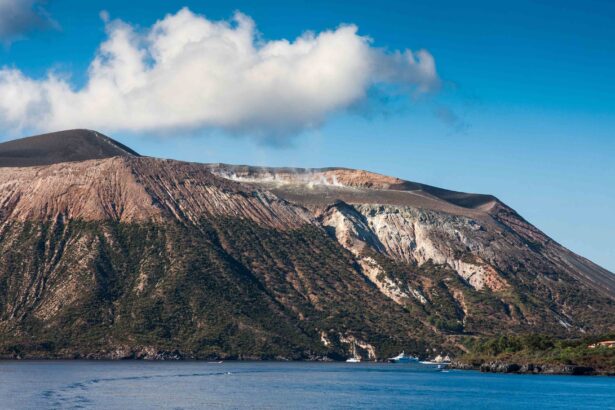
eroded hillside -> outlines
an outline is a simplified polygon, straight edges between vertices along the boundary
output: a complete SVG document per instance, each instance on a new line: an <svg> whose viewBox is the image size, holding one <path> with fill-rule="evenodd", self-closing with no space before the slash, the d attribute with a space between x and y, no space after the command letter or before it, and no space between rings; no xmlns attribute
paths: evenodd
<svg viewBox="0 0 615 410"><path fill-rule="evenodd" d="M402 350L425 356L435 351L459 352L466 337L543 331L563 336L615 331L615 281L611 273L561 247L493 196L458 193L363 171L341 169L307 170L206 165L124 155L113 157L29 167L0 168L0 355L7 357L199 357L323 359L347 357L355 347L364 358L383 359Z"/></svg>

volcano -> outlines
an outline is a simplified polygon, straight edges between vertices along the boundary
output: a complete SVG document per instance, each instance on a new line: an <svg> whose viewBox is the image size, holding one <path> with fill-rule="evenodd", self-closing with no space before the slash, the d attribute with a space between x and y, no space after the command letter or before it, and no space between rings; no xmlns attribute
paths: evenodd
<svg viewBox="0 0 615 410"><path fill-rule="evenodd" d="M615 332L615 275L558 244L494 196L456 192L365 171L341 168L303 169L191 163L145 157L96 131L70 130L0 143L0 356L8 358L213 358L333 360L349 357L351 350L368 360L384 359L403 351L420 356L435 349L452 353L464 351L467 340L495 335L545 332L563 337Z"/></svg>

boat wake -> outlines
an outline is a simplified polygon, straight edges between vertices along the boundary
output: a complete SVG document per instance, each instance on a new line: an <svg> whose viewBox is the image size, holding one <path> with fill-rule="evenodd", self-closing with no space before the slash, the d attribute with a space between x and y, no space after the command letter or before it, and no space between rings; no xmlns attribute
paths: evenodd
<svg viewBox="0 0 615 410"><path fill-rule="evenodd" d="M118 377L108 378L95 378L84 381L71 383L61 388L45 390L41 393L41 397L46 401L51 408L82 408L96 405L93 400L88 397L94 388L99 385L107 383L117 383L133 381L144 381L161 379L205 377L228 376L236 373L228 371L226 372L208 372L173 374L166 374ZM243 373L252 373L250 372L240 372Z"/></svg>

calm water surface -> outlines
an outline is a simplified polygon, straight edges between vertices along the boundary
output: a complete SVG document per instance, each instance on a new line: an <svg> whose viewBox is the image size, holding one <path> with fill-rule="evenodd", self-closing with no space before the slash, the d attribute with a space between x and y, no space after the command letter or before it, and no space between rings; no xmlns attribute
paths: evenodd
<svg viewBox="0 0 615 410"><path fill-rule="evenodd" d="M496 375L464 371L442 372L420 365L322 363L273 363L227 362L220 364L197 362L137 362L32 361L28 362L0 362L0 409L37 409L70 408L127 409L267 408L369 408L462 409L615 409L615 378L595 377Z"/></svg>

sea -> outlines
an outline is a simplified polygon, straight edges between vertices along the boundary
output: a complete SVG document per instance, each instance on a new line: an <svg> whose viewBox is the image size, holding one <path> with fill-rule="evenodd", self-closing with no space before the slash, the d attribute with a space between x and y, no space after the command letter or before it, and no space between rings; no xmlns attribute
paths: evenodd
<svg viewBox="0 0 615 410"><path fill-rule="evenodd" d="M443 371L433 366L414 364L268 362L234 362L212 363L205 362L89 361L0 361L0 409L274 409L524 409L615 409L615 377L605 377L492 374L457 370Z"/></svg>

